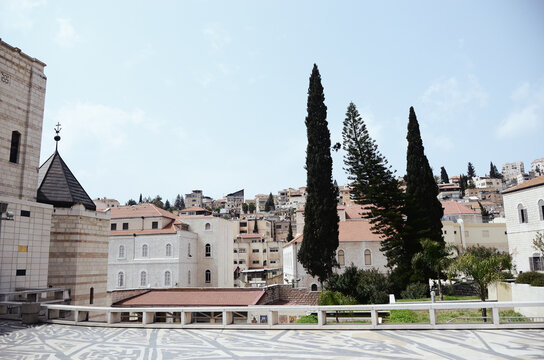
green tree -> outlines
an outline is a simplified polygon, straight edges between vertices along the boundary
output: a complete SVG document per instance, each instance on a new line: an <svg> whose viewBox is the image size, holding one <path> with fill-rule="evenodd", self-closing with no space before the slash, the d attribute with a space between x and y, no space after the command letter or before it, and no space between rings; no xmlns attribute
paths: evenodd
<svg viewBox="0 0 544 360"><path fill-rule="evenodd" d="M243 202L245 203L242 203L242 211L247 214L248 212L249 207L247 203Z"/></svg>
<svg viewBox="0 0 544 360"><path fill-rule="evenodd" d="M332 180L332 163L330 134L327 121L327 108L324 102L324 97L321 79L317 66L314 64L309 83L307 106L307 116L305 120L308 142L306 154L307 186L307 196L305 208L305 214L304 237L298 255L298 259L309 275L317 277L321 284L333 273L333 267L337 266L335 253L338 246L338 232L337 193Z"/></svg>
<svg viewBox="0 0 544 360"><path fill-rule="evenodd" d="M412 259L413 266L417 269L423 269L423 272L427 272L433 274L433 279L437 279L437 282L440 300L443 300L443 296L441 280L445 278L444 273L448 268L453 260L451 257L454 246L444 246L440 243L429 239L421 239L420 242L422 247L422 251L416 253Z"/></svg>
<svg viewBox="0 0 544 360"><path fill-rule="evenodd" d="M169 211L171 207L171 205L169 201L170 200L166 200L164 204L164 205L163 209Z"/></svg>
<svg viewBox="0 0 544 360"><path fill-rule="evenodd" d="M365 123L359 114L354 104L350 103L347 110L342 132L343 142L343 147L346 152L344 162L350 183L352 199L357 203L365 206L370 210L362 215L372 223L372 231L382 235L381 249L388 260L388 267L393 268L404 262L403 238L404 224L403 216L404 196L395 177L384 156L379 152L376 144L369 134Z"/></svg>
<svg viewBox="0 0 544 360"><path fill-rule="evenodd" d="M125 206L130 206L135 205L137 204L135 200L131 199L130 199L126 202Z"/></svg>
<svg viewBox="0 0 544 360"><path fill-rule="evenodd" d="M142 203L142 195L140 192L139 201L138 203Z"/></svg>
<svg viewBox="0 0 544 360"><path fill-rule="evenodd" d="M250 213L254 213L256 208L254 203L252 202L250 202L248 206L248 209Z"/></svg>
<svg viewBox="0 0 544 360"><path fill-rule="evenodd" d="M464 174L460 174L459 177L459 185L461 194L461 198L463 198L465 195L465 191L467 187L467 178Z"/></svg>
<svg viewBox="0 0 544 360"><path fill-rule="evenodd" d="M468 247L464 253L451 264L450 269L452 271L461 273L468 277L472 278L474 281L473 287L479 294L481 301L485 301L486 290L489 285L504 279L506 275L505 271L511 270L512 266L512 261L511 257L508 253L499 251L495 248L491 248L478 245L476 246ZM486 318L486 308L482 308L482 316Z"/></svg>
<svg viewBox="0 0 544 360"><path fill-rule="evenodd" d="M441 167L441 182L444 184L449 183L449 177L447 173L445 168L443 167Z"/></svg>
<svg viewBox="0 0 544 360"><path fill-rule="evenodd" d="M256 234L259 232L258 227L258 221L256 217L254 221L254 226L253 233Z"/></svg>
<svg viewBox="0 0 544 360"><path fill-rule="evenodd" d="M268 212L275 209L274 199L272 193L270 193L268 198L265 204L265 212Z"/></svg>
<svg viewBox="0 0 544 360"><path fill-rule="evenodd" d="M467 169L467 175L470 180L471 178L476 176L475 169L472 163L470 162L468 162Z"/></svg>
<svg viewBox="0 0 544 360"><path fill-rule="evenodd" d="M160 208L162 208L164 207L164 203L162 201L162 197L159 195L158 195L150 202L152 203L156 206Z"/></svg>
<svg viewBox="0 0 544 360"><path fill-rule="evenodd" d="M432 272L415 272L412 266L412 259L415 254L422 251L421 239L427 238L438 243L443 247L445 243L442 236L442 222L443 210L442 205L437 198L438 192L438 186L434 180L432 170L425 155L418 122L412 106L410 110L407 138L408 142L406 176L406 206L405 210L406 218L404 255L405 259L395 274L404 278L405 284L409 282L427 282L428 278L432 276Z"/></svg>
<svg viewBox="0 0 544 360"><path fill-rule="evenodd" d="M340 274L333 274L328 280L324 289L336 292L340 292L345 295L355 298L359 304L383 303L387 303L389 299L390 282L388 277L380 272L375 268L367 270L359 269L352 264L346 267L344 273Z"/></svg>
<svg viewBox="0 0 544 360"><path fill-rule="evenodd" d="M332 305L353 305L358 304L357 300L351 296L347 296L339 292L331 291L327 290L320 293L318 300L318 304L323 306ZM342 312L336 311L335 314L336 322L339 323L339 315Z"/></svg>
<svg viewBox="0 0 544 360"><path fill-rule="evenodd" d="M491 162L490 163L490 168L489 177L492 178L501 179L503 178L502 174L498 171L497 167Z"/></svg>
<svg viewBox="0 0 544 360"><path fill-rule="evenodd" d="M185 205L183 197L179 194L176 197L174 204L174 206L177 210L181 210L185 209Z"/></svg>
<svg viewBox="0 0 544 360"><path fill-rule="evenodd" d="M294 239L293 235L292 226L291 222L289 222L288 233L286 240L288 242L289 242Z"/></svg>
<svg viewBox="0 0 544 360"><path fill-rule="evenodd" d="M542 232L537 232L534 239L533 240L533 248L541 253L541 256L544 256L544 233Z"/></svg>

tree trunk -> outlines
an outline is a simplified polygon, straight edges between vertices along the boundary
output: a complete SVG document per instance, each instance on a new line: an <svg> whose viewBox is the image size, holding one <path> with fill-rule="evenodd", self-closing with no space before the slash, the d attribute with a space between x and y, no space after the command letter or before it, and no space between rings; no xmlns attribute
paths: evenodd
<svg viewBox="0 0 544 360"><path fill-rule="evenodd" d="M443 301L443 295L441 282L440 275L438 275L438 285L439 297L440 301Z"/></svg>
<svg viewBox="0 0 544 360"><path fill-rule="evenodd" d="M481 284L480 287L480 297L482 302L485 302L485 286L484 288ZM482 312L483 322L487 322L487 310L484 306L482 309Z"/></svg>

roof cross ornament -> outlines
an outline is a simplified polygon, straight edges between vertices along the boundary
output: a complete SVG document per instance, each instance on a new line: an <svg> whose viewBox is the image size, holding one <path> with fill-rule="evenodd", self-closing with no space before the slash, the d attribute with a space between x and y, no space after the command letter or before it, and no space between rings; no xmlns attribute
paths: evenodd
<svg viewBox="0 0 544 360"><path fill-rule="evenodd" d="M56 133L56 137L55 135L54 139L56 142L56 152L58 149L58 142L60 141L61 137L60 138L59 134L62 128L60 127L61 125L59 121L54 129Z"/></svg>

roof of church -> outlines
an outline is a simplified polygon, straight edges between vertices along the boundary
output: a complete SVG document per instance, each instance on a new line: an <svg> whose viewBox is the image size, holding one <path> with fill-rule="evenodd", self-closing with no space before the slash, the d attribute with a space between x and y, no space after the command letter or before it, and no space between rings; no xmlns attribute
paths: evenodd
<svg viewBox="0 0 544 360"><path fill-rule="evenodd" d="M37 201L41 203L51 204L57 207L70 207L76 204L81 203L86 209L96 211L96 206L92 200L75 177L56 150L42 165L39 170L39 185L37 195Z"/></svg>

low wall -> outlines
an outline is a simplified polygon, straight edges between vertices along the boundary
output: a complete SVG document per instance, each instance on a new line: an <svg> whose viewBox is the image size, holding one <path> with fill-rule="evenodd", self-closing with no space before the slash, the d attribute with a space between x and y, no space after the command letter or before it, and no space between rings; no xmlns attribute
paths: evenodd
<svg viewBox="0 0 544 360"><path fill-rule="evenodd" d="M489 295L490 300L519 302L522 301L542 301L544 298L544 287L537 287L526 284L521 284L501 282L492 285L488 287ZM528 317L544 317L544 308L540 307L514 307L514 310Z"/></svg>

